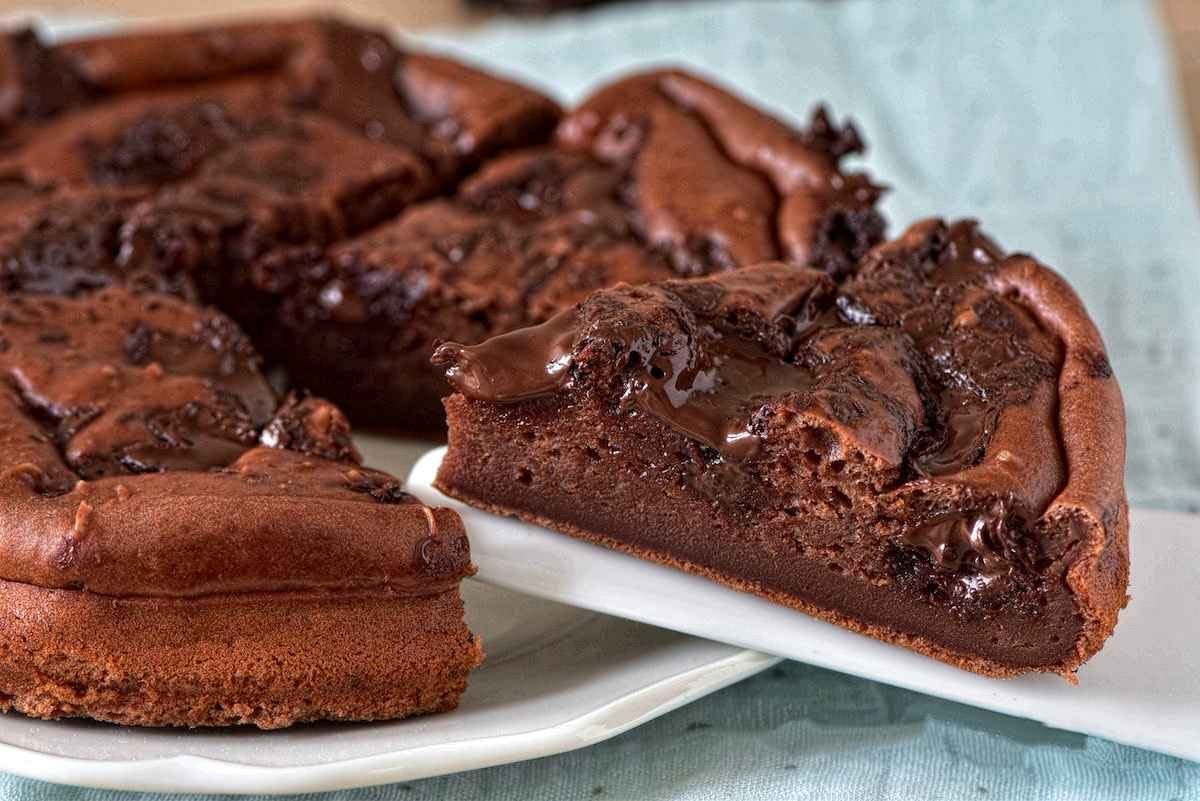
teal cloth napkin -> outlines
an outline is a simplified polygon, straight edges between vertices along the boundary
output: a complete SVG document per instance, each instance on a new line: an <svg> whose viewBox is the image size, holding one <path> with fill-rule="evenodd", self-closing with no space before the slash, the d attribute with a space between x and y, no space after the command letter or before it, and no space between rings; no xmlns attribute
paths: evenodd
<svg viewBox="0 0 1200 801"><path fill-rule="evenodd" d="M1129 491L1133 503L1200 512L1200 380L1200 268L1200 238L1192 162L1186 145L1166 45L1151 6L1133 2L1028 2L998 3L761 2L625 4L556 18L494 25L466 35L428 37L436 44L543 86L569 100L623 69L665 62L687 65L734 87L783 116L802 120L817 99L858 121L871 149L863 164L893 188L885 205L894 230L923 215L977 216L1002 244L1032 252L1064 273L1079 291L1105 335L1129 410ZM785 799L1200 799L1200 766L794 663L787 663L595 747L558 756L418 782L317 796L323 799ZM0 775L0 797L16 799L119 799L124 794L74 789Z"/></svg>

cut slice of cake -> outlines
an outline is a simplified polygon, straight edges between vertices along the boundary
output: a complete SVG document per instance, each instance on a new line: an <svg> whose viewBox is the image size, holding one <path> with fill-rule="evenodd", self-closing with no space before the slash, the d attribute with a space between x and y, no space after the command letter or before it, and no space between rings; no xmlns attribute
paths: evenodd
<svg viewBox="0 0 1200 801"><path fill-rule="evenodd" d="M824 272L772 262L711 277L606 289L544 323L467 347L446 343L434 357L458 392L446 400L450 445L436 482L441 491L472 504L687 570L974 671L999 676L1045 670L1069 677L1110 635L1126 598L1128 517L1123 485L1124 415L1121 397L1099 334L1074 292L1058 275L1025 255L1007 255L969 223L928 220L870 252L842 282Z"/></svg>

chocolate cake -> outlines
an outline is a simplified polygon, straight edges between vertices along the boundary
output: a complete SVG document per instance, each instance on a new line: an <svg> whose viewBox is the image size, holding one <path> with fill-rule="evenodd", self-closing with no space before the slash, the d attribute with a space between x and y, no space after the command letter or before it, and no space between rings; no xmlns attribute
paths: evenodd
<svg viewBox="0 0 1200 801"><path fill-rule="evenodd" d="M840 170L841 158L863 147L853 126L838 126L819 108L806 129L795 130L709 83L682 72L651 72L628 77L600 90L561 120L553 143L493 158L463 182L453 196L424 202L360 237L335 244L282 249L257 262L253 281L276 316L251 329L268 354L285 364L295 382L338 400L356 421L420 431L440 431L445 421L440 399L449 389L428 361L436 343L444 338L468 343L545 320L602 287L719 272L768 259L784 259L841 274L882 237L883 223L874 206L880 191L865 176Z"/></svg>
<svg viewBox="0 0 1200 801"><path fill-rule="evenodd" d="M1124 423L1122 400L1099 335L1076 295L1058 275L1026 255L1008 255L970 223L927 220L867 254L852 272L833 273L773 262L719 275L605 289L540 324L473 345L445 344L434 357L458 392L446 400L450 445L436 484L466 502L696 573L973 671L998 676L1045 670L1070 677L1106 640L1126 599L1128 511L1123 489Z"/></svg>
<svg viewBox="0 0 1200 801"><path fill-rule="evenodd" d="M77 299L15 293L0 298L0 531L0 593L6 613L0 628L0 706L38 717L85 716L121 723L188 726L250 723L269 729L305 720L390 718L453 708L482 652L465 625L458 583L471 572L467 539L457 514L421 505L387 475L362 467L343 414L323 400L295 395L278 403L247 340L228 318L169 297L111 287Z"/></svg>
<svg viewBox="0 0 1200 801"><path fill-rule="evenodd" d="M1127 568L1121 400L1095 329L1062 279L1025 257L1007 256L967 224L925 223L885 246L876 184L842 164L863 142L821 108L798 130L686 72L656 70L615 81L566 114L539 92L339 21L306 19L144 33L47 45L26 30L0 36L0 506L0 588L8 614L0 631L0 706L43 717L78 715L134 724L284 726L302 720L387 718L453 708L482 652L464 624L458 584L472 570L461 521L406 496L397 480L361 465L341 411L305 391L327 394L359 422L440 433L446 378L428 363L435 346L453 385L451 448L439 481L464 499L682 567L982 672L1073 671L1110 633L1123 599ZM259 352L298 390L282 400L263 378Z"/></svg>

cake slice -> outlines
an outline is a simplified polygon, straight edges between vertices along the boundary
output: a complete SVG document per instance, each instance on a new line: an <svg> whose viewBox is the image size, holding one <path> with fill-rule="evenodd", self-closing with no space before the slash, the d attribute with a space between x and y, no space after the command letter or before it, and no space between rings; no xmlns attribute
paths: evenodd
<svg viewBox="0 0 1200 801"><path fill-rule="evenodd" d="M684 569L979 673L1001 677L1043 670L1070 677L1107 639L1126 600L1128 512L1123 487L1124 407L1100 337L1076 295L1058 275L1025 255L1007 255L969 222L927 220L871 251L843 281L815 270L772 262L711 277L605 289L545 322L471 346L444 344L434 356L457 392L446 400L450 445L436 482L442 491L471 504Z"/></svg>
<svg viewBox="0 0 1200 801"><path fill-rule="evenodd" d="M784 259L840 274L882 237L883 222L874 205L881 191L865 176L843 168L844 157L863 148L853 125L837 125L820 109L805 128L787 125L717 86L680 71L654 71L626 77L599 91L562 120L554 144L495 157L466 179L453 196L419 204L362 236L330 245L281 249L256 264L255 285L277 312L253 333L269 355L281 360L297 382L339 400L355 420L439 433L445 424L440 399L448 390L442 377L428 365L433 349L443 339L470 343L544 320L602 287L719 272L769 259Z"/></svg>
<svg viewBox="0 0 1200 801"><path fill-rule="evenodd" d="M472 570L464 527L452 511L426 507L404 492L394 477L361 466L342 413L325 401L295 395L280 403L262 376L250 344L228 317L167 297L112 288L74 298L11 294L0 297L0 614L0 707L43 718L83 716L125 724L202 726L247 723L270 729L302 721L394 718L454 708L483 652L465 624L458 585Z"/></svg>

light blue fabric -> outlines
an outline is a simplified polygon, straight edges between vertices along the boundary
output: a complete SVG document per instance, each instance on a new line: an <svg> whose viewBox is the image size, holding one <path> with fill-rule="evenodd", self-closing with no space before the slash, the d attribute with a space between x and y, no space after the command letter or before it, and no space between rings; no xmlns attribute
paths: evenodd
<svg viewBox="0 0 1200 801"><path fill-rule="evenodd" d="M554 19L492 26L467 35L437 37L435 42L575 99L598 79L629 68L663 61L687 64L718 78L785 116L801 119L819 98L858 121L872 148L864 164L894 188L885 205L894 230L925 214L977 216L1004 245L1031 251L1063 272L1083 296L1107 340L1129 407L1129 490L1133 503L1196 511L1200 506L1200 403L1200 316L1191 306L1200 300L1200 220L1166 46L1151 6L1128 2L1029 2L1005 3L741 3L622 5ZM786 664L596 747L530 762L407 784L321 796L350 799L716 799L729 797L851 799L1200 799L1200 765L1071 734L801 665ZM0 795L15 799L118 799L121 794L68 789L0 776Z"/></svg>

